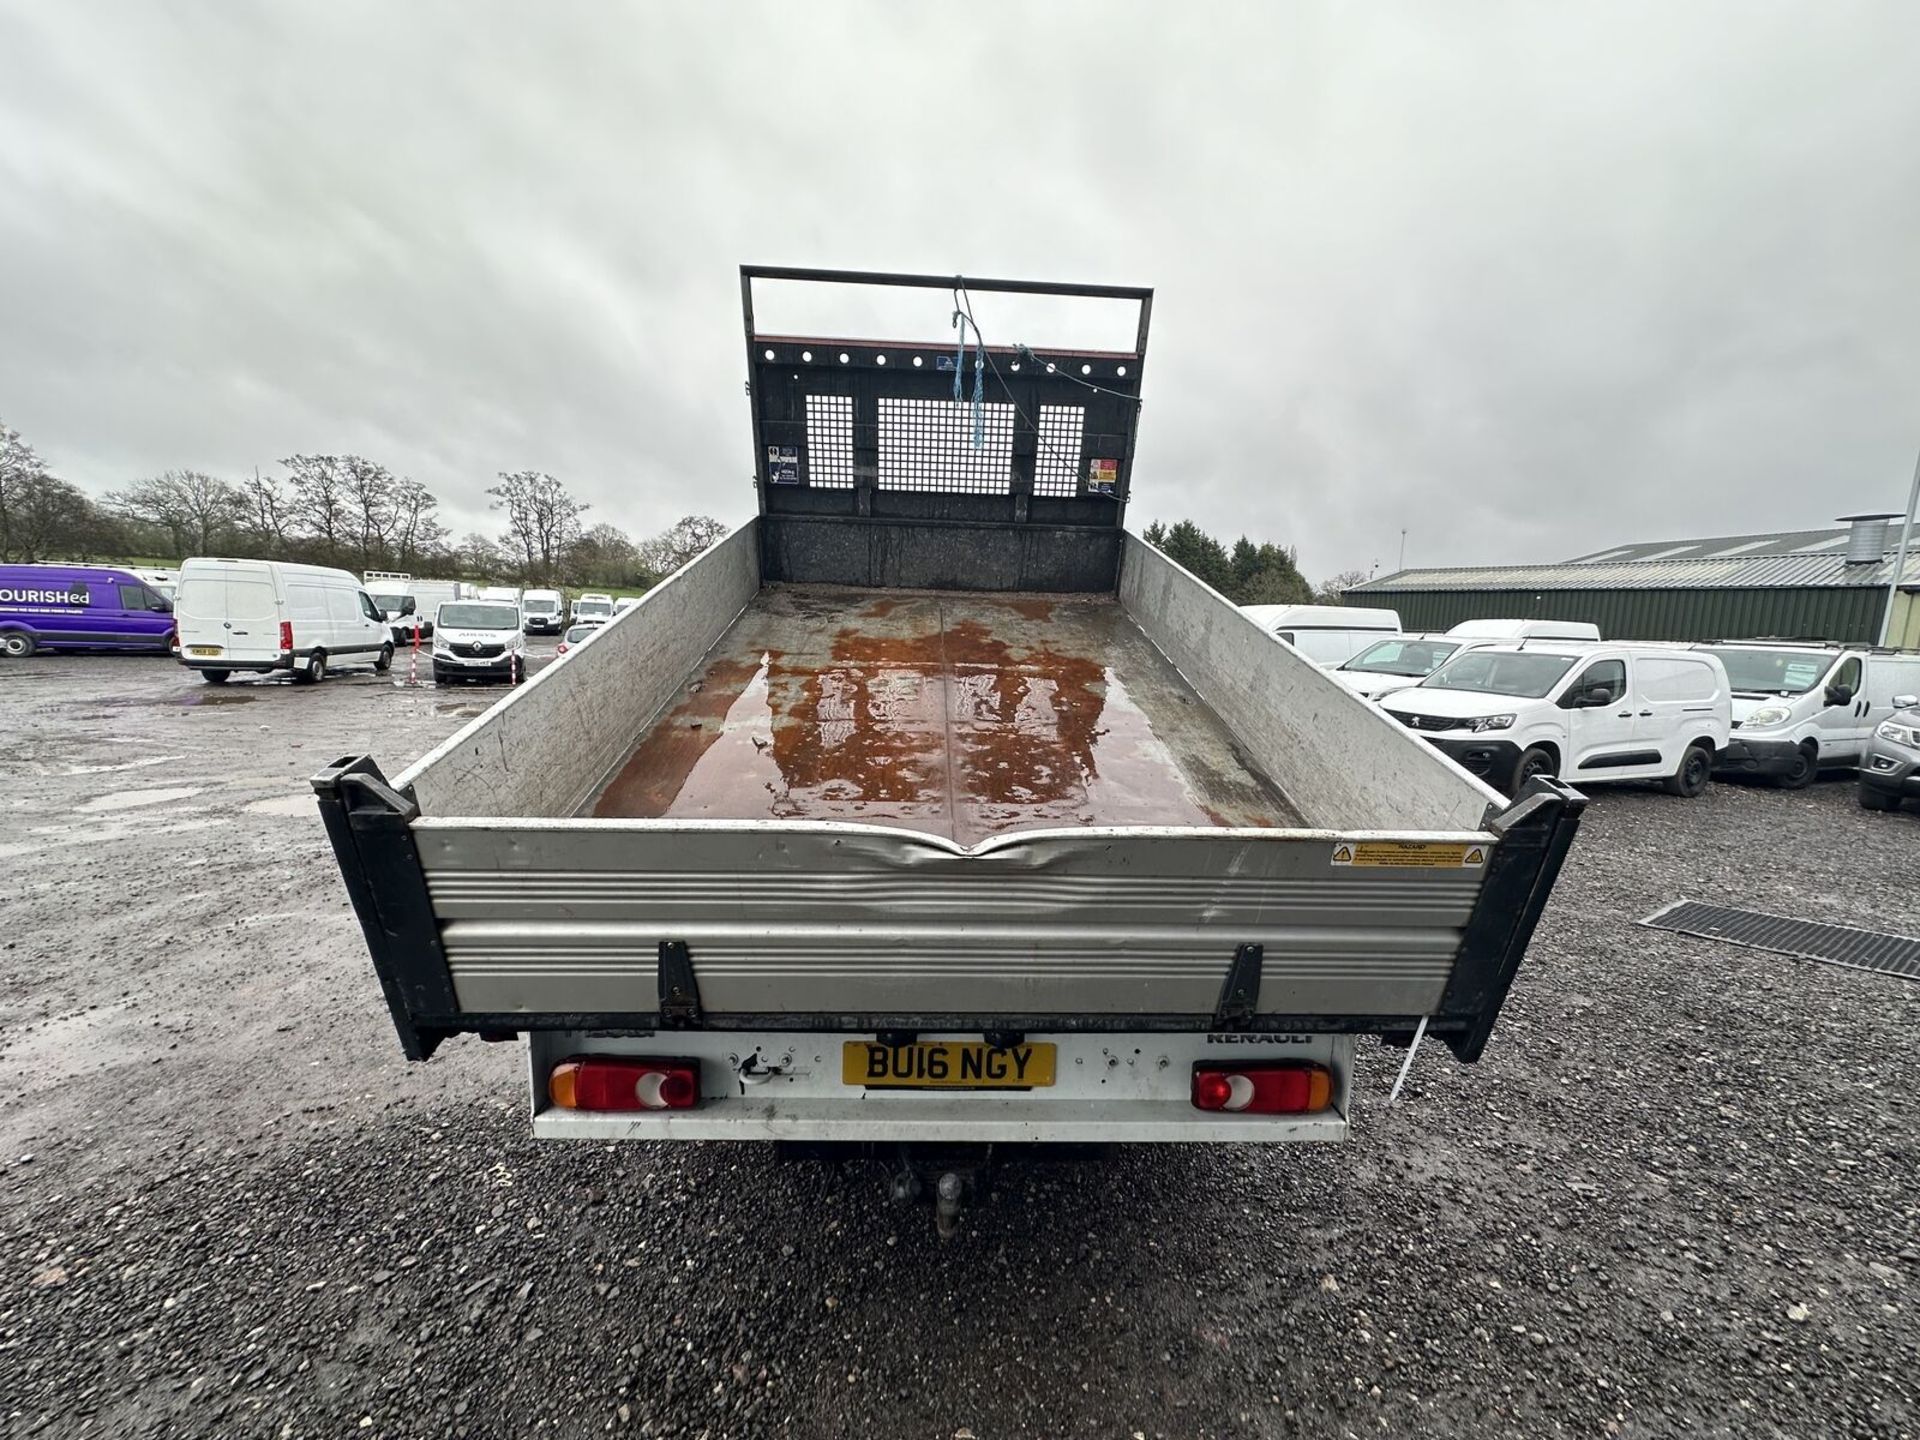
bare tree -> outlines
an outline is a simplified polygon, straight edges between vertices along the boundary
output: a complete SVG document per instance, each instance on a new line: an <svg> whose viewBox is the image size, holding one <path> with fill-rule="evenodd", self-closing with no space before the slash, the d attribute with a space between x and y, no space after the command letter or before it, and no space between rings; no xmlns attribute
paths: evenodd
<svg viewBox="0 0 1920 1440"><path fill-rule="evenodd" d="M19 513L26 502L29 489L48 476L46 466L30 444L15 430L0 421L0 559L16 559L15 529L21 523Z"/></svg>
<svg viewBox="0 0 1920 1440"><path fill-rule="evenodd" d="M176 559L195 554L208 555L226 548L235 531L247 521L250 508L245 494L233 484L197 470L170 470L159 476L139 481L125 491L108 493L107 503L114 511L128 518L164 529L170 537Z"/></svg>
<svg viewBox="0 0 1920 1440"><path fill-rule="evenodd" d="M29 563L57 558L83 559L113 550L120 539L111 520L78 487L51 474L41 458L18 432L0 422L0 559Z"/></svg>
<svg viewBox="0 0 1920 1440"><path fill-rule="evenodd" d="M348 523L355 537L361 569L383 566L389 561L389 537L396 520L394 503L397 481L386 467L363 457L349 454L338 458L338 471L343 486Z"/></svg>
<svg viewBox="0 0 1920 1440"><path fill-rule="evenodd" d="M607 586L619 588L648 588L659 578L642 564L638 548L625 533L611 524L601 523L589 528L566 552L563 572L568 583L575 586Z"/></svg>
<svg viewBox="0 0 1920 1440"><path fill-rule="evenodd" d="M396 482L391 499L393 513L392 558L403 569L409 569L427 554L439 551L444 545L449 533L446 526L436 517L438 499L419 482L407 477Z"/></svg>
<svg viewBox="0 0 1920 1440"><path fill-rule="evenodd" d="M1356 586L1364 583L1370 578L1367 572L1359 569L1350 569L1339 572L1322 583L1314 595L1317 602L1325 604L1343 604L1346 592Z"/></svg>
<svg viewBox="0 0 1920 1440"><path fill-rule="evenodd" d="M668 575L709 548L728 533L728 526L711 516L685 516L666 531L643 542L639 548L639 558L647 569L661 576Z"/></svg>
<svg viewBox="0 0 1920 1440"><path fill-rule="evenodd" d="M454 562L464 574L486 578L498 577L510 562L510 558L493 538L478 532L470 532L454 551Z"/></svg>
<svg viewBox="0 0 1920 1440"><path fill-rule="evenodd" d="M492 508L505 510L508 526L501 542L522 560L524 578L542 583L551 579L562 556L581 534L581 515L590 507L574 499L554 476L531 470L511 473L499 472L500 483L486 492L495 498Z"/></svg>
<svg viewBox="0 0 1920 1440"><path fill-rule="evenodd" d="M326 561L338 561L343 543L352 536L352 520L348 497L348 485L339 457L324 455L295 455L279 462L289 470L295 519L311 534Z"/></svg>
<svg viewBox="0 0 1920 1440"><path fill-rule="evenodd" d="M248 512L247 524L258 542L276 554L285 552L291 539L291 528L294 523L295 500L275 477L262 477L256 467L252 480L243 486Z"/></svg>
<svg viewBox="0 0 1920 1440"><path fill-rule="evenodd" d="M24 563L56 559L82 559L105 548L106 530L101 513L78 487L43 471L27 477L12 489L8 502L8 557Z"/></svg>

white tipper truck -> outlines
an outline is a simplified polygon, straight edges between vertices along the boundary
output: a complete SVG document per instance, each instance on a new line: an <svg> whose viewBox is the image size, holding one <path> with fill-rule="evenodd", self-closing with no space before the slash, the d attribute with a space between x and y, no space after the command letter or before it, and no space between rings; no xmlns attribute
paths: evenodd
<svg viewBox="0 0 1920 1440"><path fill-rule="evenodd" d="M759 515L656 587L594 639L389 779L369 756L342 758L312 782L405 1054L421 1061L458 1034L524 1038L535 1134L554 1139L758 1140L865 1149L885 1160L897 1194L929 1194L948 1226L986 1171L1031 1142L1247 1143L1344 1139L1359 1036L1407 1049L1428 1036L1466 1063L1479 1059L1578 825L1583 797L1548 777L1508 800L1358 697L1124 526L1151 291L969 280L968 288L1136 304L1137 342L1126 351L951 348L760 334L751 314L755 280L952 288L951 278L825 271L743 269Z"/></svg>

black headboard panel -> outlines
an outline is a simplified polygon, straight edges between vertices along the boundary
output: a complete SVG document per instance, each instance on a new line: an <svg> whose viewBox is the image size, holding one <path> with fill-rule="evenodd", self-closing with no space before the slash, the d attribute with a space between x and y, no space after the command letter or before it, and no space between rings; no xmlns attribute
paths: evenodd
<svg viewBox="0 0 1920 1440"><path fill-rule="evenodd" d="M1144 288L744 266L741 271L765 578L772 580L987 590L1104 591L1117 584L1121 531L1132 467L1152 292ZM1129 301L1138 305L1137 342L1126 353L980 342L970 322L952 339L922 343L761 334L754 320L753 286L756 279L908 287L952 292L954 309L971 311L970 293L998 292Z"/></svg>

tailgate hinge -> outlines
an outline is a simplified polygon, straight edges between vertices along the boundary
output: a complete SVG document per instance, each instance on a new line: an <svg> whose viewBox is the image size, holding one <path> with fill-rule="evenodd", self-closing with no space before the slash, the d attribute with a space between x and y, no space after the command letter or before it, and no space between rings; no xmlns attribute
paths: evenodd
<svg viewBox="0 0 1920 1440"><path fill-rule="evenodd" d="M657 973L659 1022L662 1029L699 1028L703 1019L698 987L688 946L684 941L666 940L659 943Z"/></svg>
<svg viewBox="0 0 1920 1440"><path fill-rule="evenodd" d="M1258 1008L1264 955L1263 945L1247 942L1237 948L1220 993L1213 1019L1213 1029L1220 1030L1238 1028L1251 1023Z"/></svg>

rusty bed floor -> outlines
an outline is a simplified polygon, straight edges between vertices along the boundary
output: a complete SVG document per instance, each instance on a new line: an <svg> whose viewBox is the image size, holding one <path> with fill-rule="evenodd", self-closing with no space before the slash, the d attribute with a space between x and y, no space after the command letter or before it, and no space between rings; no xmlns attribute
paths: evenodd
<svg viewBox="0 0 1920 1440"><path fill-rule="evenodd" d="M585 812L599 817L847 820L933 832L967 845L1009 831L1084 825L1292 826L1299 820L1270 781L1248 768L1227 730L1110 596L1006 596L779 586L764 589L703 660L674 705L656 719Z"/></svg>

